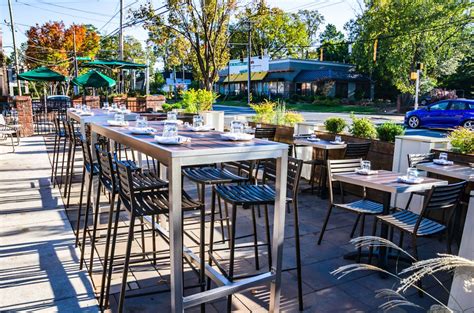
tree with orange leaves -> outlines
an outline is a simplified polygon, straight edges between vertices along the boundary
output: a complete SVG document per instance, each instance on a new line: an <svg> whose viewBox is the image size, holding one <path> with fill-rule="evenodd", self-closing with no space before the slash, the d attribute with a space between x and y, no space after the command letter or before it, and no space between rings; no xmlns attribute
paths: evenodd
<svg viewBox="0 0 474 313"><path fill-rule="evenodd" d="M41 26L37 24L29 29L26 33L27 37L27 45L25 53L25 60L28 67L33 68L43 65L69 76L73 73L74 67L73 59L74 55L74 36L77 56L92 57L98 52L99 46L100 38L94 27L87 25L72 25L68 28L65 27L64 23L55 21L46 23Z"/></svg>

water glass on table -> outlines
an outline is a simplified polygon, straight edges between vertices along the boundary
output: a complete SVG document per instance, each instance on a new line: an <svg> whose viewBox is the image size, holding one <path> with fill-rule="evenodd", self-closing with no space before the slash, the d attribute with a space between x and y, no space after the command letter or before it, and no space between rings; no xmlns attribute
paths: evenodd
<svg viewBox="0 0 474 313"><path fill-rule="evenodd" d="M367 160L362 160L361 163L361 170L365 172L370 172L371 170L371 162Z"/></svg>
<svg viewBox="0 0 474 313"><path fill-rule="evenodd" d="M203 118L201 115L194 115L193 118L193 127L198 128L198 127L202 127L204 123Z"/></svg>
<svg viewBox="0 0 474 313"><path fill-rule="evenodd" d="M109 105L108 102L104 102L103 107L102 106L103 110L108 110L109 109Z"/></svg>
<svg viewBox="0 0 474 313"><path fill-rule="evenodd" d="M439 155L439 159L443 162L448 161L448 154L444 152L441 152Z"/></svg>
<svg viewBox="0 0 474 313"><path fill-rule="evenodd" d="M173 122L165 122L163 130L163 137L177 137L178 135L178 127L177 123Z"/></svg>
<svg viewBox="0 0 474 313"><path fill-rule="evenodd" d="M237 120L233 120L231 123L231 133L243 133L244 131L244 125L242 121Z"/></svg>
<svg viewBox="0 0 474 313"><path fill-rule="evenodd" d="M147 117L143 116L139 116L137 117L136 126L138 128L147 128L148 126Z"/></svg>
<svg viewBox="0 0 474 313"><path fill-rule="evenodd" d="M174 111L171 111L167 112L167 120L172 121L178 120L177 119L177 113Z"/></svg>
<svg viewBox="0 0 474 313"><path fill-rule="evenodd" d="M125 118L123 113L119 112L114 115L114 119L117 123L122 124L124 123Z"/></svg>
<svg viewBox="0 0 474 313"><path fill-rule="evenodd" d="M407 179L410 180L416 180L418 177L418 171L417 169L413 167L409 167L408 169L407 167Z"/></svg>
<svg viewBox="0 0 474 313"><path fill-rule="evenodd" d="M336 137L335 135L335 142L338 143L342 142L341 136L337 135Z"/></svg>

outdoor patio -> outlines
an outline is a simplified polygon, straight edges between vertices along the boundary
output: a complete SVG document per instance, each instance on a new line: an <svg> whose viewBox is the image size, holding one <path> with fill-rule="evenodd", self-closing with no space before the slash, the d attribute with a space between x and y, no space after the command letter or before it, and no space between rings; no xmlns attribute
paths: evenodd
<svg viewBox="0 0 474 313"><path fill-rule="evenodd" d="M72 227L76 225L77 211L82 165L82 152L77 154L72 190L71 206L66 210L63 206L64 200L57 188L52 188L50 179L53 142L52 136L36 136L23 139L15 154L11 153L9 146L0 146L1 198L0 214L2 227L0 232L2 260L0 266L2 293L0 311L67 309L68 312L93 312L98 310L93 299L94 286L96 292L100 289L101 263L96 260L91 281L86 270L79 270L78 258L79 250L74 248L74 235ZM383 279L376 273L367 271L354 273L339 280L329 273L338 267L355 262L343 259L343 255L355 250L349 242L349 235L355 219L354 215L336 209L330 220L323 242L318 246L317 241L326 212L328 203L314 194L302 193L299 198L300 234L302 248L304 308L305 312L376 312L381 310L377 307L386 300L375 298L375 290L393 287L394 279ZM148 263L131 266L128 279L125 311L132 312L170 312L169 273L169 261L165 260L154 266ZM263 312L268 310L269 286L260 286L238 294L234 297L232 310L242 312ZM289 312L298 312L296 276L295 270L282 273L282 310ZM295 267L294 232L293 213L287 213L283 259L283 268ZM422 239L418 243L420 256L424 259L445 251L445 243L436 238ZM240 273L255 273L253 252L252 248L236 251L236 271ZM115 266L111 290L111 311L115 312L121 279L122 266ZM444 303L449 295L431 278L423 280L424 288ZM239 209L238 235L251 232L252 227L250 211ZM427 309L434 301L427 296L419 297L415 289L409 289L407 299ZM226 310L226 298L206 304L206 312L222 312ZM185 263L184 286L196 285L198 276ZM266 248L261 248L259 256L261 269L267 268ZM199 234L199 225L190 223L184 228L198 238ZM449 291L451 275L444 274L437 276ZM185 188L192 196L196 196L196 186L185 179ZM265 234L263 218L257 218L259 234ZM120 239L117 245L118 255L125 251L125 241ZM96 247L99 255L103 255L104 244L102 239ZM195 244L185 238L185 244L196 250ZM369 216L365 230L370 231L372 220ZM146 235L146 246L151 247L151 237ZM218 256L227 261L229 255L223 252ZM160 240L157 246L167 249L165 242ZM421 310L408 307L405 312L414 312ZM126 215L123 211L122 224L127 224ZM142 243L137 235L135 249ZM185 289L186 295L199 289ZM102 198L104 207L108 205L107 199ZM86 262L90 249L88 244L86 251ZM395 265L391 261L390 268L395 270ZM105 218L108 213L103 212L101 218ZM190 311L200 311L198 306ZM301 188L307 187L304 181Z"/></svg>

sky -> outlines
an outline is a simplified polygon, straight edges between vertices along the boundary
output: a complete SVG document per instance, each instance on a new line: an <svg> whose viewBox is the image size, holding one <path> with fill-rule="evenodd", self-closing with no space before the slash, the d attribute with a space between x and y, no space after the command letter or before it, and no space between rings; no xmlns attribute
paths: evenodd
<svg viewBox="0 0 474 313"><path fill-rule="evenodd" d="M18 46L27 40L25 34L28 28L36 23L40 24L50 21L62 20L67 25L74 23L94 24L103 35L112 32L118 28L119 22L119 0L12 0L13 14L16 30L16 38ZM317 9L325 18L326 23L334 24L339 30L343 31L343 27L346 22L353 18L358 10L358 0L266 0L267 4L278 7L289 12L296 12L300 9L306 9L310 10ZM13 43L10 29L8 25L10 20L7 0L0 0L0 26L3 33L3 46L7 53L11 53ZM144 43L147 38L147 33L140 25L130 28L126 28L123 34L133 36ZM146 0L124 0L124 5L127 9L125 16L129 15L128 10L139 7ZM164 4L164 0L152 0L156 9Z"/></svg>

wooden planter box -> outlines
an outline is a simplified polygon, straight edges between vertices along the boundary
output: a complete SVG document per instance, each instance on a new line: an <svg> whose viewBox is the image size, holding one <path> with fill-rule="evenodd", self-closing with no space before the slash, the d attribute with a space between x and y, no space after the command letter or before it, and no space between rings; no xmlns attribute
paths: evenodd
<svg viewBox="0 0 474 313"><path fill-rule="evenodd" d="M100 108L100 96L88 96L82 97L84 96L79 96L75 98L72 101L73 106L78 104L82 105L84 104L89 106L94 109Z"/></svg>
<svg viewBox="0 0 474 313"><path fill-rule="evenodd" d="M437 158L439 154L439 153L444 152L448 154L448 159L459 163L474 163L474 154L463 154L447 149L432 149L431 152L435 153Z"/></svg>
<svg viewBox="0 0 474 313"><path fill-rule="evenodd" d="M138 100L144 108L144 110L151 110L154 112L161 111L163 110L162 106L166 103L166 97L163 95L155 95L157 96L151 95L146 95L148 96L140 97L139 96Z"/></svg>
<svg viewBox="0 0 474 313"><path fill-rule="evenodd" d="M275 127L276 129L275 141L291 144L293 143L294 127L290 126L277 125L273 124L257 123L253 122L249 122L249 126L256 127L256 124L260 124L263 128L271 128Z"/></svg>
<svg viewBox="0 0 474 313"><path fill-rule="evenodd" d="M122 95L123 96L116 96L112 97L112 103L117 104L117 106L124 105L126 105L127 99L127 97Z"/></svg>

